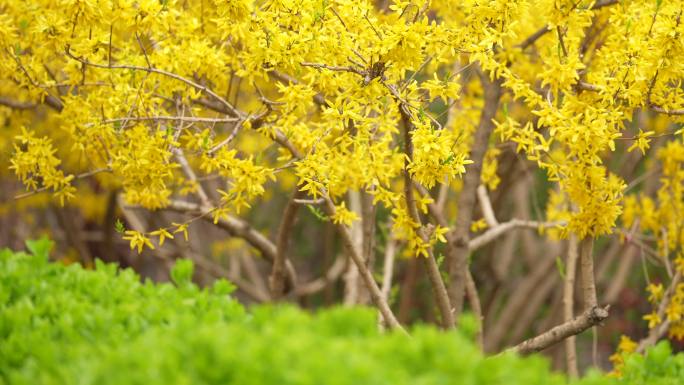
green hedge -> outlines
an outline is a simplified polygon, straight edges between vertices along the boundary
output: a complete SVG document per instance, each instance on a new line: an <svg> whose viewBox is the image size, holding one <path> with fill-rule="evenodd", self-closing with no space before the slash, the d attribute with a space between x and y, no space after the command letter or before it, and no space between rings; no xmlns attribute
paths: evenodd
<svg viewBox="0 0 684 385"><path fill-rule="evenodd" d="M192 264L179 261L173 271L173 284L141 283L138 276L130 270L117 270L116 266L100 264L92 272L75 265L67 266L46 262L50 243L43 240L27 243L31 253L0 251L0 384L97 384L143 384L147 385L198 384L312 384L396 385L459 384L566 384L564 376L551 373L545 360L538 357L521 358L511 355L483 358L467 337L457 332L444 333L429 327L417 327L411 330L411 337L395 333L378 332L376 313L371 309L328 309L312 315L289 306L264 306L246 310L228 295L233 289L230 283L222 280L209 289L201 290L191 283ZM627 359L624 379L620 381L595 373L581 380L580 384L682 384L684 377L684 355L671 355L667 345L661 344L646 357L632 356Z"/></svg>

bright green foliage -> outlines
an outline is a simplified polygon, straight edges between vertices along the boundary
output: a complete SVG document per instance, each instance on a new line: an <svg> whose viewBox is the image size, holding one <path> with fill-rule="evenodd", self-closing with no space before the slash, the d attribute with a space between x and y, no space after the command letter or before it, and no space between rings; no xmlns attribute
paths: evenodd
<svg viewBox="0 0 684 385"><path fill-rule="evenodd" d="M314 316L292 307L256 307L249 312L228 296L233 286L223 280L205 291L190 283L192 264L178 264L171 274L175 284L142 283L131 270L118 270L112 265L98 264L95 271L87 271L76 265L67 266L47 263L50 241L42 240L29 243L31 254L0 251L0 384L241 384L508 384L566 384L564 377L549 372L548 363L539 357L519 358L508 354L485 359L465 336L457 332L444 333L428 327L414 328L409 337L399 333L380 333L375 313L368 309L332 309L323 311ZM633 356L627 358L622 381L594 373L580 384L678 384L684 377L684 355L671 355L668 345L661 343L647 357Z"/></svg>

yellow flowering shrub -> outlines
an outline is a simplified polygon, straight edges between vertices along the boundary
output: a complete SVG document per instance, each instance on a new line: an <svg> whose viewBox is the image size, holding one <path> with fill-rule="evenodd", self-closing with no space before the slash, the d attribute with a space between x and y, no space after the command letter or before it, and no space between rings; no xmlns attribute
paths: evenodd
<svg viewBox="0 0 684 385"><path fill-rule="evenodd" d="M496 270L498 280L535 271L530 258L522 262L485 245L518 228L538 229L534 237L565 247L569 239L594 240L603 254L603 239L635 246L658 267L657 280L645 279L643 296L653 307L642 319L657 333L666 322L669 337L684 338L684 212L684 26L681 1L623 0L360 1L335 0L9 0L0 5L0 113L1 179L22 184L17 199L44 193L50 196L0 204L0 213L27 212L55 203L80 212L86 223L75 224L105 229L88 233L79 250L99 241L110 245L112 230L137 254L154 251L161 259L201 255L202 239L193 243L193 222L207 220L260 252L276 276L287 270L289 290L298 293L295 267L286 263L301 250L308 253L318 240L292 233L296 217L308 217L307 230L333 227L343 242L321 241L353 259L356 267L374 269L375 255L400 248L404 256L423 258L445 328L455 324L466 293L471 302L474 283ZM373 301L389 301L388 288L382 294L372 273L361 275ZM503 328L489 345L497 347L526 333ZM259 271L235 261L224 275ZM468 274L471 263L491 263L487 273ZM499 293L486 311L499 315ZM473 262L479 252L503 255ZM269 298L265 290L251 290L255 298ZM378 305L390 327L389 307ZM525 237L525 252L548 247L528 247L532 237ZM518 251L516 238L508 238L508 249ZM42 231L55 218L34 224ZM623 339L620 351L635 350ZM112 224L115 216L127 224ZM297 235L300 244L287 245Z"/></svg>

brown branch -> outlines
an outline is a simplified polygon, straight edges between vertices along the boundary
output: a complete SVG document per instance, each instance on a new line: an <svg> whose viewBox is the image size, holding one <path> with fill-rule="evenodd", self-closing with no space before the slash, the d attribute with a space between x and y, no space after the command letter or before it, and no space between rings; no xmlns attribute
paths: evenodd
<svg viewBox="0 0 684 385"><path fill-rule="evenodd" d="M484 218L487 224L490 228L498 225L499 224L494 213L490 199L485 185L480 185L477 189L477 195Z"/></svg>
<svg viewBox="0 0 684 385"><path fill-rule="evenodd" d="M227 231L232 235L243 239L260 252L263 257L268 261L273 263L277 250L276 245L260 232L252 228L249 223L241 219L228 215L218 218L216 225ZM213 208L199 205L195 203L178 200L171 200L164 209L184 213L192 213L202 215L202 219L213 223L213 220L209 214L213 211Z"/></svg>
<svg viewBox="0 0 684 385"><path fill-rule="evenodd" d="M269 301L268 295L256 285L241 277L235 272L231 272L222 266L199 254L189 250L188 253L190 257L198 266L217 278L226 278L238 288L250 297L259 302L265 302Z"/></svg>
<svg viewBox="0 0 684 385"><path fill-rule="evenodd" d="M409 172L409 168L413 155L413 146L411 134L414 128L410 113L407 106L398 101L404 128L404 134L405 152L406 156L403 173L404 175L404 192L407 209L410 218L419 225L417 232L422 241L426 243L429 241L418 212L413 193L413 182ZM424 261L426 269L441 316L442 326L446 329L454 328L455 323L451 305L446 287L441 275L439 268L434 257L432 247L429 247Z"/></svg>
<svg viewBox="0 0 684 385"><path fill-rule="evenodd" d="M224 146L225 146L231 142L237 135L239 130L243 125L246 120L248 120L248 116L246 119L242 119L238 122L236 123L228 137L216 145L207 152L207 155L210 155L214 153Z"/></svg>
<svg viewBox="0 0 684 385"><path fill-rule="evenodd" d="M44 98L43 103L44 103L58 112L61 112L63 109L63 104L60 98L50 94L45 91L46 95ZM13 57L21 71L22 71L27 78L30 83L35 87L44 89L46 87L43 87L31 77L27 69L23 65L18 57L8 50L8 53Z"/></svg>
<svg viewBox="0 0 684 385"><path fill-rule="evenodd" d="M349 66L333 66L325 64L319 63L315 63L303 62L299 65L306 67L311 67L317 69L324 69L329 70L335 72L348 72L357 74L362 76L366 75L365 71L357 69L353 67Z"/></svg>
<svg viewBox="0 0 684 385"><path fill-rule="evenodd" d="M463 186L459 196L457 205L458 211L455 226L449 233L451 238L447 245L446 251L447 265L450 278L449 289L451 304L454 310L454 318L458 318L462 310L465 290L465 282L467 266L467 259L469 252L469 230L472 219L476 196L476 190L480 182L483 159L488 145L489 138L494 127L493 120L497 110L502 93L501 80L490 81L485 75L481 75L485 102L478 127L474 135L474 139L469 158L474 162L466 167L466 173L463 179Z"/></svg>
<svg viewBox="0 0 684 385"><path fill-rule="evenodd" d="M668 110L654 104L651 104L650 107L652 110L658 113L670 115L684 115L684 109L676 109Z"/></svg>
<svg viewBox="0 0 684 385"><path fill-rule="evenodd" d="M609 316L610 304L602 308L597 306L588 309L581 315L569 321L557 326L542 334L533 338L527 340L507 350L521 354L527 354L541 351L569 337L581 333L589 328L599 324Z"/></svg>
<svg viewBox="0 0 684 385"><path fill-rule="evenodd" d="M95 175L102 172L111 172L111 169L107 167L108 168L102 168L87 172L77 175L74 178L75 180L82 179ZM48 187L41 187L41 188L14 196L15 201L16 200L28 197L45 191L49 189Z"/></svg>
<svg viewBox="0 0 684 385"><path fill-rule="evenodd" d="M389 296L392 284L392 280L394 269L394 263L396 252L397 245L397 241L390 232L389 238L386 244L385 249L383 265L383 278L382 283L381 290L383 297L386 301L389 300Z"/></svg>
<svg viewBox="0 0 684 385"><path fill-rule="evenodd" d="M85 65L97 68L112 69L124 69L141 71L159 74L182 82L212 97L222 104L228 111L229 115L240 118L244 118L244 113L236 109L233 105L223 98L207 87L174 73L156 68L152 67L144 67L132 65L115 65L94 63L82 58L74 56L70 51L70 46L66 45L65 52L67 56Z"/></svg>
<svg viewBox="0 0 684 385"><path fill-rule="evenodd" d="M485 336L485 351L492 352L499 350L502 342L519 316L523 311L527 304L528 299L542 283L544 278L548 276L554 267L554 257L544 256L541 259L526 276L508 291L511 293L504 307L496 315L496 319L493 315L487 319L487 333Z"/></svg>
<svg viewBox="0 0 684 385"><path fill-rule="evenodd" d="M547 228L566 225L565 221L551 222L538 222L514 218L506 222L500 223L474 238L468 241L468 248L470 252L474 251L486 245L511 230L517 228L528 228L532 229ZM448 228L449 226L440 209L434 202L428 204L428 212L440 226ZM423 196L429 196L429 193L425 187L414 181L414 186ZM447 234L447 238L449 239L450 234Z"/></svg>
<svg viewBox="0 0 684 385"><path fill-rule="evenodd" d="M517 46L522 50L524 50L536 42L536 41L547 33L551 31L548 25L541 28L527 38L521 43ZM613 5L618 3L618 0L607 0L601 1L596 2L592 8L592 10L597 10L604 7Z"/></svg>
<svg viewBox="0 0 684 385"><path fill-rule="evenodd" d="M34 107L38 106L34 103L30 102L23 102L8 98L0 96L0 105L8 107L14 109L23 110L36 108Z"/></svg>
<svg viewBox="0 0 684 385"><path fill-rule="evenodd" d="M483 337L484 333L483 326L483 316L482 309L476 284L469 269L466 272L466 296L471 307L471 310L476 320L477 329L476 338L480 350L484 351L484 342Z"/></svg>
<svg viewBox="0 0 684 385"><path fill-rule="evenodd" d="M276 247L276 253L269 281L272 298L277 301L281 299L285 292L285 279L287 254L287 250L299 206L294 200L306 195L297 188L288 202L282 215L278 231Z"/></svg>
<svg viewBox="0 0 684 385"><path fill-rule="evenodd" d="M387 326L393 329L398 329L405 332L393 313L387 302L383 297L381 292L372 274L368 269L354 244L349 230L345 225L340 223L335 225L342 239L344 245L350 254L351 258L356 265L376 307L378 308ZM336 211L333 201L326 195L326 207L329 216L334 216Z"/></svg>
<svg viewBox="0 0 684 385"><path fill-rule="evenodd" d="M312 281L297 286L294 292L295 296L301 297L314 294L324 289L333 282L337 280L345 269L346 261L344 257L338 257L330 268L325 273L323 276Z"/></svg>
<svg viewBox="0 0 684 385"><path fill-rule="evenodd" d="M582 288L584 304L584 308L587 309L593 308L597 306L597 297L595 283L593 261L593 245L594 241L592 237L586 236L580 243L580 260L581 268Z"/></svg>
<svg viewBox="0 0 684 385"><path fill-rule="evenodd" d="M568 254L566 262L565 277L563 289L563 322L570 322L574 316L573 312L574 308L574 286L575 282L576 266L578 258L578 242L575 235L571 234L568 244ZM577 365L576 340L575 335L569 337L565 340L566 360L566 364L568 376L572 378L578 378L579 374Z"/></svg>
<svg viewBox="0 0 684 385"><path fill-rule="evenodd" d="M527 228L534 229L555 227L564 225L566 222L541 222L525 220L514 218L509 221L501 223L498 225L489 229L480 235L470 240L468 246L469 251L474 251L493 241L510 230L517 228Z"/></svg>
<svg viewBox="0 0 684 385"><path fill-rule="evenodd" d="M675 116L684 115L684 109L666 109L653 103L649 101L651 96L649 96L646 103L648 108L657 113ZM578 89L586 91L599 92L603 89L600 86L589 83L582 81L580 81L574 86Z"/></svg>
<svg viewBox="0 0 684 385"><path fill-rule="evenodd" d="M213 123L228 123L237 121L242 122L242 120L238 118L217 118L199 117L177 116L131 116L131 117L107 119L100 122L106 124L118 122L135 121L169 121L190 122Z"/></svg>

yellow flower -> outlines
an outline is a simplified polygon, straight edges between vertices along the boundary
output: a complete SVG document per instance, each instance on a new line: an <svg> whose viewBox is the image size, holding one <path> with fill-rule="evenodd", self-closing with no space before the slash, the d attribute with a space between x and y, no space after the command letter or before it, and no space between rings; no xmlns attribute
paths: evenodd
<svg viewBox="0 0 684 385"><path fill-rule="evenodd" d="M123 239L130 241L130 248L132 249L137 248L138 253L141 253L144 247L146 246L151 249L155 249L154 245L151 242L143 233L133 230L126 230Z"/></svg>
<svg viewBox="0 0 684 385"><path fill-rule="evenodd" d="M651 329L660 324L662 321L658 314L654 311L644 316L643 317L644 320L648 321L648 325L649 329Z"/></svg>
<svg viewBox="0 0 684 385"><path fill-rule="evenodd" d="M159 236L159 246L163 246L165 239L168 238L172 239L174 238L172 234L168 232L168 230L164 228L161 228L157 230L150 233L150 235L154 235Z"/></svg>
<svg viewBox="0 0 684 385"><path fill-rule="evenodd" d="M354 212L347 209L344 201L339 205L335 205L335 213L331 217L334 223L339 224L343 224L348 226L352 224L352 222L358 219L358 215Z"/></svg>
<svg viewBox="0 0 684 385"><path fill-rule="evenodd" d="M647 286L646 290L650 293L648 298L649 302L654 303L655 303L659 302L662 298L664 293L664 289L662 284L661 283L655 284L652 283Z"/></svg>

